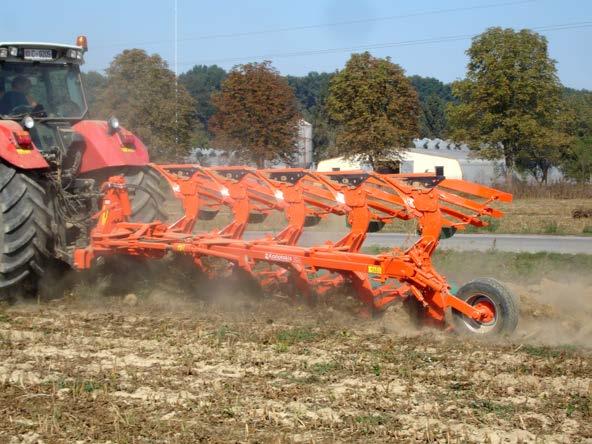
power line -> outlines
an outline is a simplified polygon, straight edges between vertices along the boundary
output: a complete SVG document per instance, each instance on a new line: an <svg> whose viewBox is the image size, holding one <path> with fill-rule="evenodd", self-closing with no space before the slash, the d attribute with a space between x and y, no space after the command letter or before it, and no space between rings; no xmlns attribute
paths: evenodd
<svg viewBox="0 0 592 444"><path fill-rule="evenodd" d="M188 62L179 64L182 66L217 63L234 62L258 60L266 60L278 58L298 57L343 52L350 52L364 50L379 49L395 47L414 46L449 42L472 39L480 34L463 34L459 35L445 36L404 41L363 45L359 46L296 51L292 52L245 56L219 59L208 59L195 62ZM580 22L527 28L536 31L553 31L574 29L587 28L592 27L592 21Z"/></svg>
<svg viewBox="0 0 592 444"><path fill-rule="evenodd" d="M443 9L419 12L382 17L370 18L329 23L280 28L257 31L251 31L235 33L221 34L182 39L181 41L192 40L198 40L241 37L266 34L314 29L359 24L370 23L431 15L435 15L456 12L484 9L530 3L536 2L538 0L519 0L500 3L487 4L468 7L463 7Z"/></svg>
<svg viewBox="0 0 592 444"><path fill-rule="evenodd" d="M540 0L519 0L515 1L511 1L464 7L451 8L416 12L390 16L369 18L327 23L278 28L232 33L205 35L178 39L179 42L186 41L209 40L227 38L243 37L295 31L302 31L323 28L325 28L379 22L426 16L485 9L508 6L533 3ZM107 47L137 45L150 45L168 43L170 40L155 40L150 41L130 43L122 42L103 45L97 45L97 47Z"/></svg>

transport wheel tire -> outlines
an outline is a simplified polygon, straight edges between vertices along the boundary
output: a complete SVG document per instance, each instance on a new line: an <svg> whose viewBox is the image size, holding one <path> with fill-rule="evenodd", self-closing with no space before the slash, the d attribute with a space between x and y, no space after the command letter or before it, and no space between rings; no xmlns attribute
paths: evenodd
<svg viewBox="0 0 592 444"><path fill-rule="evenodd" d="M452 308L452 321L456 330L461 334L488 337L512 334L517 326L519 314L518 302L516 296L497 280L490 278L482 278L471 281L459 288L456 296L471 305L485 310L489 315L485 321L481 322L471 319Z"/></svg>
<svg viewBox="0 0 592 444"><path fill-rule="evenodd" d="M0 163L0 300L5 299L9 301L19 297L23 297L35 294L37 287L49 260L48 242L52 237L50 212L47 203L47 197L44 187L22 172L4 164Z"/></svg>
<svg viewBox="0 0 592 444"><path fill-rule="evenodd" d="M127 183L131 185L129 193L132 210L131 220L135 222L152 222L157 220L162 221L166 221L166 214L164 210L164 204L166 197L162 186L163 180L156 171L148 167L142 168L130 168L125 169L122 173Z"/></svg>

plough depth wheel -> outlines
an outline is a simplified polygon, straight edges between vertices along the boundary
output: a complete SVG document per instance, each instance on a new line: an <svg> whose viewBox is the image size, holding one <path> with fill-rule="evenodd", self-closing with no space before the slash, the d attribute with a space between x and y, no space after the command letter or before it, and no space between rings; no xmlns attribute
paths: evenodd
<svg viewBox="0 0 592 444"><path fill-rule="evenodd" d="M518 321L519 311L517 298L513 293L497 280L490 278L481 278L465 283L458 291L455 296L487 314L482 321L473 320L453 309L452 314L453 323L457 331L462 334L475 334L481 336L493 336L511 334L516 328Z"/></svg>

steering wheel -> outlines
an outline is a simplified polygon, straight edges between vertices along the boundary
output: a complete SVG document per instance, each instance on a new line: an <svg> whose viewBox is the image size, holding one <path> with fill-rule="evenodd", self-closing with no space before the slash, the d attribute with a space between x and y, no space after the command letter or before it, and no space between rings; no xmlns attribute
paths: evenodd
<svg viewBox="0 0 592 444"><path fill-rule="evenodd" d="M36 115L38 117L47 117L47 113L44 108L43 104L38 104L33 107L29 105L19 105L13 108L10 113L11 115L32 114Z"/></svg>
<svg viewBox="0 0 592 444"><path fill-rule="evenodd" d="M16 106L11 110L9 114L12 115L16 115L29 113L33 112L34 108L32 106L28 105L19 105L17 106Z"/></svg>

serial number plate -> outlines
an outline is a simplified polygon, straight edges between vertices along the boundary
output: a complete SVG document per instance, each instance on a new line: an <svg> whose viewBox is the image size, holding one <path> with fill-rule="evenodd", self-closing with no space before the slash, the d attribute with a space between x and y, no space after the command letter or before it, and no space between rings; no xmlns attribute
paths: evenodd
<svg viewBox="0 0 592 444"><path fill-rule="evenodd" d="M53 58L52 49L24 49L24 58L30 60L52 60Z"/></svg>

